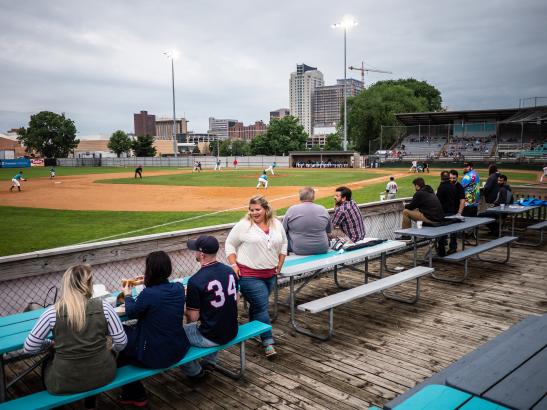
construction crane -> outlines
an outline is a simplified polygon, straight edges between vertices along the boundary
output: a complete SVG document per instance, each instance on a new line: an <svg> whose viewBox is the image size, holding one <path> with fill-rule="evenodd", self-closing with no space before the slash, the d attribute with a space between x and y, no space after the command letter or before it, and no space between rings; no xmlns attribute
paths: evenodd
<svg viewBox="0 0 547 410"><path fill-rule="evenodd" d="M363 84L363 88L365 88L364 76L365 72L365 71L370 72L392 74L392 72L388 71L372 69L365 69L364 65L364 61L362 61L361 67L357 67L351 66L348 67L349 70L356 70L361 72L361 80Z"/></svg>

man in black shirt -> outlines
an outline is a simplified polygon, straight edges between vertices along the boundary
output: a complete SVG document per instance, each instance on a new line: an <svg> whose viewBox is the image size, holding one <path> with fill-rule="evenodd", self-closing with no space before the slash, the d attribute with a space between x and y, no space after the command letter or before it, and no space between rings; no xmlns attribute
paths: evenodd
<svg viewBox="0 0 547 410"><path fill-rule="evenodd" d="M142 165L139 165L135 170L134 178L135 178L136 180L137 176L139 176L141 180L142 178Z"/></svg>
<svg viewBox="0 0 547 410"><path fill-rule="evenodd" d="M238 333L237 308L237 290L238 286L236 274L231 267L216 260L216 255L219 248L219 242L215 237L203 235L195 239L190 239L187 243L188 249L196 251L196 260L200 263L201 267L189 280L186 293L186 314L187 323L184 327L191 345L201 347L210 347L225 344L234 338ZM191 378L201 378L204 374L202 365L208 368L214 368L217 354L215 353L205 357L201 363L194 361L182 366L183 373Z"/></svg>
<svg viewBox="0 0 547 410"><path fill-rule="evenodd" d="M422 221L426 224L433 226L442 221L444 217L444 214L442 206L439 200L430 186L425 184L424 178L417 178L412 181L416 191L410 203L406 205L403 211L402 229L410 228L412 225L411 221Z"/></svg>
<svg viewBox="0 0 547 410"><path fill-rule="evenodd" d="M450 173L447 171L441 171L441 182L436 192L437 197L441 203L445 216L450 216L457 213L459 204L458 194L455 185L451 184L450 179ZM438 256L442 257L446 256L446 251L445 249L447 236L442 236L437 242L437 252ZM451 235L450 239L449 252L452 253L456 252L457 246L456 237Z"/></svg>

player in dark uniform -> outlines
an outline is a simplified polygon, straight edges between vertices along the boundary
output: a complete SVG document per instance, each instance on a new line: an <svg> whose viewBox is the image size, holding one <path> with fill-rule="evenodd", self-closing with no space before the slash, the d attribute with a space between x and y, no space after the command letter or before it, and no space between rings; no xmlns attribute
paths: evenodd
<svg viewBox="0 0 547 410"><path fill-rule="evenodd" d="M138 174L141 180L142 178L142 165L139 165L135 170L134 178L136 179Z"/></svg>
<svg viewBox="0 0 547 410"><path fill-rule="evenodd" d="M184 327L191 345L201 347L210 347L225 344L234 338L238 331L237 293L238 283L236 274L231 267L220 262L215 258L220 244L215 237L203 235L195 239L188 240L187 245L188 249L196 251L196 259L202 267L190 279L187 286L186 305L186 314L187 323ZM188 377L195 379L201 379L205 374L203 368L214 369L216 362L216 353L205 357L201 362L194 361L182 366L183 373Z"/></svg>

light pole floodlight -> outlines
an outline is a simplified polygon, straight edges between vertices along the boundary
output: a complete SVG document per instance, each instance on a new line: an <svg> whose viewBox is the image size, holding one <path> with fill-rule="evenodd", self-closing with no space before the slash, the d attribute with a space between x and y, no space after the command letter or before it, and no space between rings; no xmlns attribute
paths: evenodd
<svg viewBox="0 0 547 410"><path fill-rule="evenodd" d="M347 33L348 29L357 25L357 21L352 17L347 15L343 17L341 22L333 24L331 28L342 28L344 32L344 85L343 89L344 113L344 125L343 146L343 150L346 151L348 143L347 132L347 77L346 70L347 66L346 61L346 41Z"/></svg>
<svg viewBox="0 0 547 410"><path fill-rule="evenodd" d="M175 49L173 49L173 50L162 53L167 56L169 59L174 60L178 59L178 58L180 55L179 51Z"/></svg>

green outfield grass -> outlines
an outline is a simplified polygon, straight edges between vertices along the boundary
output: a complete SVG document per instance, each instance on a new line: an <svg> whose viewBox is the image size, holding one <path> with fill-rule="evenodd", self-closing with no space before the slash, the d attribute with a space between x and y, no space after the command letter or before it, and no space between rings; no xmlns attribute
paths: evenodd
<svg viewBox="0 0 547 410"><path fill-rule="evenodd" d="M54 167L56 171L57 176L86 175L93 174L120 173L129 173L133 178L134 172L134 167ZM29 168L0 168L0 180L11 180L14 175L16 175L19 170L22 170L25 178L50 177L50 167L31 167ZM174 171L182 168L168 167L146 167L145 171L170 170Z"/></svg>
<svg viewBox="0 0 547 410"><path fill-rule="evenodd" d="M247 187L256 185L261 172L258 168L254 170L232 170L199 172L158 176L145 177L141 180L132 177L119 179L98 180L97 183L147 185L205 186ZM276 175L268 175L270 186L331 186L374 178L381 175L364 170L322 170L308 169L302 170L298 169L276 169Z"/></svg>

